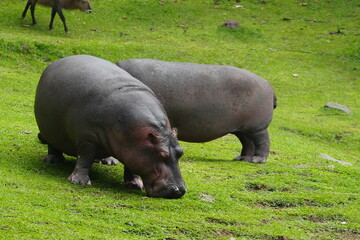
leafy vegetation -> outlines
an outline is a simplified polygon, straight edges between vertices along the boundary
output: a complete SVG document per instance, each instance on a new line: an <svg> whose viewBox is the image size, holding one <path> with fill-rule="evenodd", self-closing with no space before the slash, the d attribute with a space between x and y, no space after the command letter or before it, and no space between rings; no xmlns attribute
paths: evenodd
<svg viewBox="0 0 360 240"><path fill-rule="evenodd" d="M358 1L312 0L301 2L274 0L265 1L187 0L92 0L93 13L89 15L76 11L64 11L70 34L64 34L61 20L56 16L53 32L47 30L50 18L50 9L38 5L36 12L38 24L30 27L30 15L22 21L21 14L26 1L0 0L0 125L0 239L356 239L360 238L360 116L360 67L359 15L360 6ZM123 165L112 167L95 164L91 173L93 185L86 187L73 185L65 181L76 161L71 157L65 164L45 164L41 159L46 153L46 147L37 140L37 129L33 112L33 100L38 79L47 65L56 59L75 54L87 54L97 56L114 62L129 58L152 58L162 60L230 65L247 69L269 80L277 93L278 103L270 129L272 143L270 156L266 165L230 161L241 150L238 140L230 135L208 143L199 144L181 143L186 153L179 162L187 187L188 193L181 199L173 200L146 198L145 193L127 189L122 185ZM329 101L347 105L354 113L349 115L336 110L322 108ZM321 152L354 165L346 166L317 157ZM236 19L241 26L237 30L220 27L228 19Z"/></svg>

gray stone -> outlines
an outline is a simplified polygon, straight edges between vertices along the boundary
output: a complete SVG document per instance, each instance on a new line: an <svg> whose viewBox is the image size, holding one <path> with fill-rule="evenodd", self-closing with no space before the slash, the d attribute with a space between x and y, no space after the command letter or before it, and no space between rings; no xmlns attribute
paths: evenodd
<svg viewBox="0 0 360 240"><path fill-rule="evenodd" d="M201 193L200 200L208 202L214 202L215 200L215 198L209 194L205 193Z"/></svg>
<svg viewBox="0 0 360 240"><path fill-rule="evenodd" d="M321 154L317 155L318 157L323 158L327 160L329 160L335 162L336 162L343 165L352 166L353 164L348 162L339 160L334 158L329 155L325 154Z"/></svg>
<svg viewBox="0 0 360 240"><path fill-rule="evenodd" d="M352 112L347 106L343 105L330 102L329 102L323 107L327 108L331 108L340 110L345 112L349 114L352 114Z"/></svg>

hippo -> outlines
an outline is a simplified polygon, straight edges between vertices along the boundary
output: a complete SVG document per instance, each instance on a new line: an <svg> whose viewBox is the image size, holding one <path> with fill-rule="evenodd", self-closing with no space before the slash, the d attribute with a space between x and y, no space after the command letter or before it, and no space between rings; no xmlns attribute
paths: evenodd
<svg viewBox="0 0 360 240"><path fill-rule="evenodd" d="M74 184L87 185L91 184L89 173L94 160L112 156L124 164L125 173L124 177L125 183L131 187L140 188L145 188L146 194L151 197L176 198L182 197L186 193L185 184L180 171L178 161L183 152L176 137L176 130L172 128L163 107L149 88L113 63L93 56L81 55L76 55L57 60L48 66L43 72L37 87L34 107L36 120L40 131L38 139L48 144L48 155L43 159L47 162L59 162L64 161L63 153L77 157L76 165L68 180Z"/></svg>
<svg viewBox="0 0 360 240"><path fill-rule="evenodd" d="M236 135L242 144L242 150L240 155L233 160L261 163L266 162L270 149L270 141L267 128L272 120L273 111L276 107L276 97L272 88L268 81L246 70L231 66L173 62L169 62L149 59L128 59L115 64L129 73L152 89L167 113L172 126L178 129L178 139L187 142L207 142L218 138L230 133Z"/></svg>

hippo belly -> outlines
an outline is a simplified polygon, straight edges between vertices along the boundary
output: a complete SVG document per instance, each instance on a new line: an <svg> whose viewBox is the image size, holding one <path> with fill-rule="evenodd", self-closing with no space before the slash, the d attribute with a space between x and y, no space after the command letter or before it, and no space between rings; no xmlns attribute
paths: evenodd
<svg viewBox="0 0 360 240"><path fill-rule="evenodd" d="M178 160L181 156L182 152L162 106L148 87L111 62L95 57L83 55L78 55L61 59L49 65L42 74L37 88L34 107L36 120L40 131L39 138L48 145L48 154L44 159L49 162L64 161L63 153L77 157L77 162L74 170L68 179L71 183L80 184L91 184L89 174L94 158L100 158L112 156L120 160L125 166L124 178L127 183L135 185L139 188L145 187L147 194L152 197L179 198L185 193L185 186L178 165ZM141 175L143 183L136 176Z"/></svg>
<svg viewBox="0 0 360 240"><path fill-rule="evenodd" d="M172 125L178 129L178 140L193 142L206 142L231 133L236 134L243 146L241 154L234 159L252 162L265 162L269 153L270 142L267 129L271 121L276 100L272 87L266 80L245 70L229 66L169 62L146 59L131 59L115 63L120 67L151 88L165 109Z"/></svg>

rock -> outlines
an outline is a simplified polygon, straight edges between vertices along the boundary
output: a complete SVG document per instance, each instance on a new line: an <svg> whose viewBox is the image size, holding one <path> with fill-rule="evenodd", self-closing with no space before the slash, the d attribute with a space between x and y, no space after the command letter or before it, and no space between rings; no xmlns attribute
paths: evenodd
<svg viewBox="0 0 360 240"><path fill-rule="evenodd" d="M209 194L205 193L201 193L200 200L208 202L214 202L215 200L215 198Z"/></svg>
<svg viewBox="0 0 360 240"><path fill-rule="evenodd" d="M327 160L329 160L335 162L336 162L343 165L352 166L353 164L348 162L339 160L332 157L326 154L320 154L316 156L326 159Z"/></svg>
<svg viewBox="0 0 360 240"><path fill-rule="evenodd" d="M223 22L225 23L221 26L224 27L232 29L239 28L239 25L237 21L233 20L229 20L225 22Z"/></svg>
<svg viewBox="0 0 360 240"><path fill-rule="evenodd" d="M343 105L330 102L329 102L323 107L327 108L331 108L343 111L349 114L352 114L352 112L347 106Z"/></svg>

